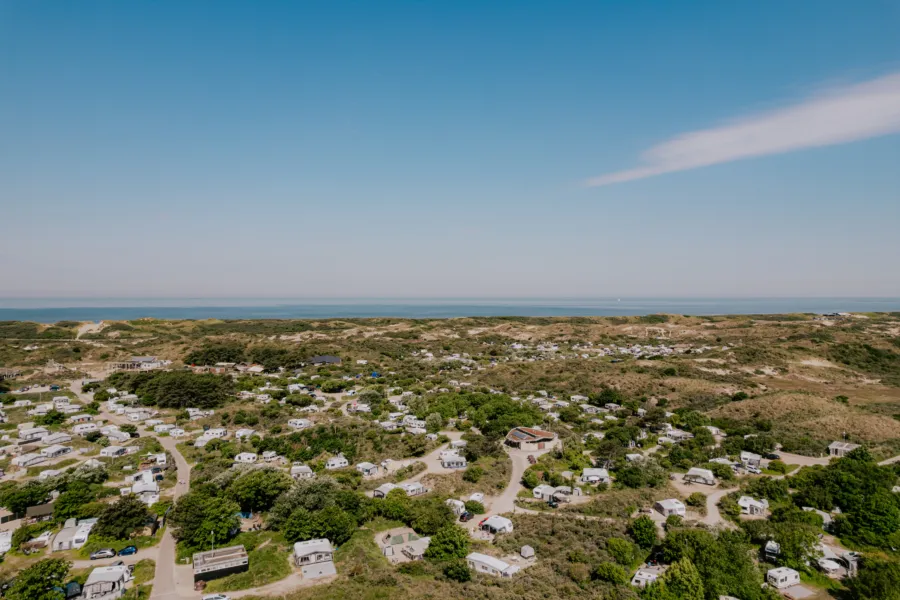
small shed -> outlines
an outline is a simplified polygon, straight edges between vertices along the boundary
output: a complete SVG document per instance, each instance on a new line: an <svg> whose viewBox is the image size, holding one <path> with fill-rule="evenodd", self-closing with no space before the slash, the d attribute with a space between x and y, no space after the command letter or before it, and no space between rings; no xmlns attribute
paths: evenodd
<svg viewBox="0 0 900 600"><path fill-rule="evenodd" d="M526 545L521 548L520 554L522 557L527 559L535 557L535 551L530 545Z"/></svg>

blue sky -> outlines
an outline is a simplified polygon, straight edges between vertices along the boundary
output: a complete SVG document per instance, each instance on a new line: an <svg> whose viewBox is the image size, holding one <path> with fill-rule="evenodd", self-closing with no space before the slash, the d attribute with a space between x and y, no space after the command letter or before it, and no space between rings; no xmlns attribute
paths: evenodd
<svg viewBox="0 0 900 600"><path fill-rule="evenodd" d="M894 1L596 2L42 2L0 0L0 296L206 296L383 297L716 296L900 296L900 137L896 111L900 65L900 3Z"/></svg>

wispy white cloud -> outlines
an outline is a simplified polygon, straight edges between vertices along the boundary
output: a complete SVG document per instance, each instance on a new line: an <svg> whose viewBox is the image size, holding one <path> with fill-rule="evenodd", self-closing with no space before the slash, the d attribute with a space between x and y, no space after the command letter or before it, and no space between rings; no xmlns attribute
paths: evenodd
<svg viewBox="0 0 900 600"><path fill-rule="evenodd" d="M644 166L591 178L587 182L587 186L602 186L753 157L782 153L800 149L840 144L900 132L900 72L869 81L820 93L798 104L742 119L717 127L686 133L652 147L642 155Z"/></svg>

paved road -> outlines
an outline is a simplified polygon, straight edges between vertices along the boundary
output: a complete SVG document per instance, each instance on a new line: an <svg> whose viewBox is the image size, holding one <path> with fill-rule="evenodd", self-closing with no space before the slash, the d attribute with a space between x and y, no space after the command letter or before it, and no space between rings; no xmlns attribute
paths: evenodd
<svg viewBox="0 0 900 600"><path fill-rule="evenodd" d="M158 547L158 554L151 598L155 600L165 598L172 600L178 597L187 598L195 598L197 593L193 591L193 573L190 566L176 565L176 544L168 526ZM174 457L177 471L177 482L173 492L176 499L189 491L190 481L190 466L176 447L177 441L168 437L159 437L161 445Z"/></svg>

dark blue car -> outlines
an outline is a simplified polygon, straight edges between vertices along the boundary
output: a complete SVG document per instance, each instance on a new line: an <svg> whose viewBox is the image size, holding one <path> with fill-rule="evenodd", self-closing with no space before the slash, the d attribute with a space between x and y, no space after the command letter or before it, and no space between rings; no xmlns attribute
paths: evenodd
<svg viewBox="0 0 900 600"><path fill-rule="evenodd" d="M132 555L137 553L137 549L135 545L130 545L120 550L117 555L121 556Z"/></svg>

